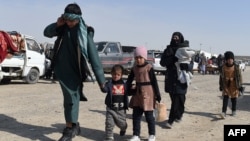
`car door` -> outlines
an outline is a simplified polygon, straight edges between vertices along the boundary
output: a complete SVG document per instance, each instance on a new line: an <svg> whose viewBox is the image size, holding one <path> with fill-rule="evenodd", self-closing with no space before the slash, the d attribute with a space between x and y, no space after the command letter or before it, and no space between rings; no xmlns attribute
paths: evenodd
<svg viewBox="0 0 250 141"><path fill-rule="evenodd" d="M32 68L37 68L40 74L41 77L44 74L45 70L45 56L43 50L35 40L30 38L26 38L26 51L25 56L26 54L25 61L25 73L29 73L27 72Z"/></svg>

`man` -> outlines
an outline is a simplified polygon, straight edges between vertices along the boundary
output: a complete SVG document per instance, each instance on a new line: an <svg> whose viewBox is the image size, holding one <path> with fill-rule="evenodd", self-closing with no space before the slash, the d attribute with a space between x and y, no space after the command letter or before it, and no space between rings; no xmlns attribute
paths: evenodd
<svg viewBox="0 0 250 141"><path fill-rule="evenodd" d="M71 141L74 136L80 134L80 129L78 120L79 108L79 103L80 99L86 99L81 91L83 86L82 82L89 76L91 76L91 70L90 65L87 63L90 62L93 71L95 75L100 88L103 88L105 81L104 73L100 61L93 39L94 31L93 27L87 27L84 21L81 16L82 14L80 7L75 3L73 3L66 6L64 13L58 18L56 23L53 23L47 26L44 31L44 35L51 38L57 36L55 43L54 49L55 51L53 59L54 65L54 72L60 84L63 93L64 99L64 114L66 123L66 127L63 132L63 136L58 141Z"/></svg>

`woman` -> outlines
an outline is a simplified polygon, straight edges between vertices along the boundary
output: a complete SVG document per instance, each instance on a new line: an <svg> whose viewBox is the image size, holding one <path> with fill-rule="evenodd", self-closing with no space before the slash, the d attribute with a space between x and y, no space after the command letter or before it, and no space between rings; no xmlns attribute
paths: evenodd
<svg viewBox="0 0 250 141"><path fill-rule="evenodd" d="M171 107L167 124L166 123L167 128L172 128L173 121L180 122L181 120L184 112L185 106L184 106L186 98L186 96L188 85L187 83L183 83L178 79L177 68L175 64L177 61L178 63L178 58L176 57L175 56L177 49L184 47L188 47L189 46L189 42L185 42L182 33L178 32L174 32L172 35L171 41L170 43L164 51L162 56L160 62L161 65L167 68L166 70L165 77L165 92L169 93L171 101ZM181 62L180 67L181 70L192 71L192 64L186 64L182 63Z"/></svg>

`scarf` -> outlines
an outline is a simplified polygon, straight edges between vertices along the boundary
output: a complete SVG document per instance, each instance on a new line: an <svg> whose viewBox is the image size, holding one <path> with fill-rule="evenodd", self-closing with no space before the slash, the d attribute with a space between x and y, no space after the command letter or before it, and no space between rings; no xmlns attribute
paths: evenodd
<svg viewBox="0 0 250 141"><path fill-rule="evenodd" d="M64 19L69 20L79 20L79 27L77 35L78 33L78 41L80 49L82 54L84 54L84 57L85 55L87 59L88 58L87 47L87 29L84 21L82 17L81 16L81 15L74 14L70 13L64 13L63 16Z"/></svg>

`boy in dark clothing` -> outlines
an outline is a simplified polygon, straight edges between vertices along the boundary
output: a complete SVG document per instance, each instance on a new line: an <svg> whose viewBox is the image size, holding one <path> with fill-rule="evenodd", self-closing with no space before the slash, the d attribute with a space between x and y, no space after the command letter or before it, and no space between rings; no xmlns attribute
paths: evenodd
<svg viewBox="0 0 250 141"><path fill-rule="evenodd" d="M102 91L106 93L107 93L105 100L106 108L106 117L105 128L106 136L105 141L112 141L114 140L113 133L113 129L116 124L121 130L120 131L120 136L124 136L127 128L126 115L126 111L128 108L128 96L124 94L126 94L126 86L123 80L122 79L123 71L123 67L120 65L114 65L111 71L112 80L110 80L106 83L104 88Z"/></svg>
<svg viewBox="0 0 250 141"><path fill-rule="evenodd" d="M227 109L229 97L231 99L232 105L232 116L234 116L236 115L236 111L237 99L239 95L239 92L243 90L242 83L242 79L241 70L239 69L239 65L235 64L234 60L234 56L233 52L229 51L226 51L224 55L225 59L225 63L222 67L219 79L219 88L221 92L222 90L223 101L222 112L220 115L223 120L226 116Z"/></svg>

